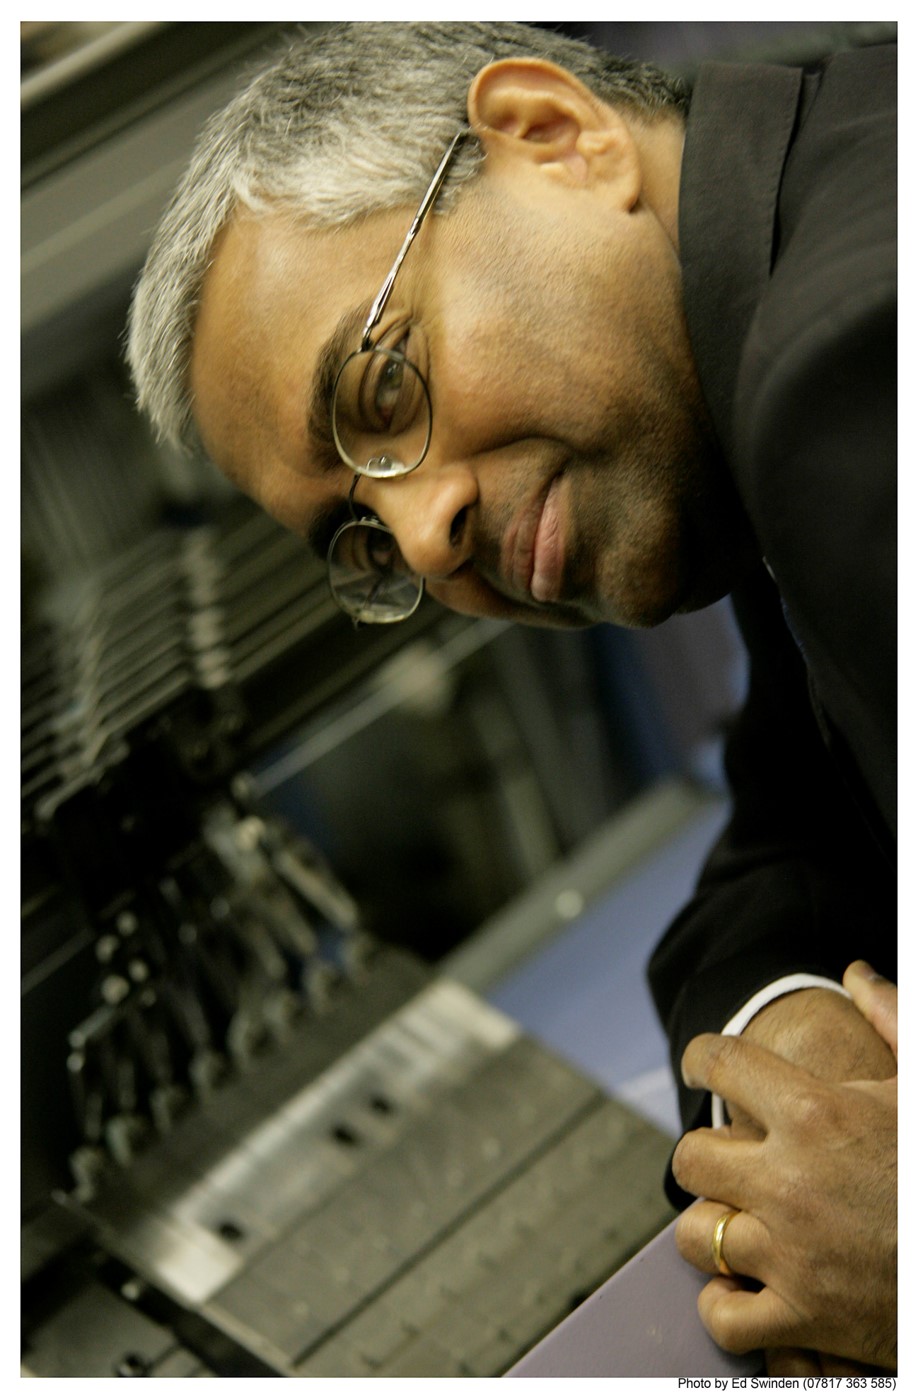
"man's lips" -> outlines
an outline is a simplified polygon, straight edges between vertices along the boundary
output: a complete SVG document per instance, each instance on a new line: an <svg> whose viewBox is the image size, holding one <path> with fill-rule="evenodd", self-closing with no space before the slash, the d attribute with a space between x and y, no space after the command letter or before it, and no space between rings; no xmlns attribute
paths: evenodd
<svg viewBox="0 0 918 1399"><path fill-rule="evenodd" d="M551 479L539 496L514 519L505 535L501 552L501 570L504 577L515 591L541 602L553 602L559 598L563 579L564 553L558 495L561 479L559 474Z"/></svg>
<svg viewBox="0 0 918 1399"><path fill-rule="evenodd" d="M533 550L533 569L530 584L530 590L535 600L545 603L557 601L560 597L564 567L564 544L559 505L560 476L556 476L552 482L545 500L535 536Z"/></svg>

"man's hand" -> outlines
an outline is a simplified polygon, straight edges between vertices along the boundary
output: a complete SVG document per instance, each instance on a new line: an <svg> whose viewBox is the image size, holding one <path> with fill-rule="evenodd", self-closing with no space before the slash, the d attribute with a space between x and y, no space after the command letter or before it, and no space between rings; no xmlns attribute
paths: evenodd
<svg viewBox="0 0 918 1399"><path fill-rule="evenodd" d="M825 1353L799 1362L814 1367L785 1373L818 1373L834 1354L879 1367L896 1366L896 1201L897 1121L895 1076L874 1082L864 1070L877 1060L858 1058L861 1076L832 1084L824 1074L831 1061L820 1049L815 1072L789 1061L745 1034L740 1038L705 1035L690 1043L682 1063L687 1083L719 1093L740 1114L739 1128L703 1129L687 1134L676 1149L673 1165L677 1181L692 1193L704 1196L680 1218L676 1238L682 1255L703 1271L716 1273L711 1247L715 1223L729 1206L742 1211L728 1222L723 1257L737 1277L718 1276L702 1290L698 1303L702 1320L714 1339L727 1350L798 1348ZM889 1047L886 1060L893 1065L897 1044L895 987L876 978L862 962L850 967L844 979L854 1004L832 992L821 993L858 1014ZM846 1036L842 1073L853 1047ZM744 1278L763 1285L752 1291Z"/></svg>
<svg viewBox="0 0 918 1399"><path fill-rule="evenodd" d="M743 1040L759 1044L819 1077L836 1082L871 1079L880 1080L896 1076L896 1057L888 1042L861 1011L856 1002L831 990L813 988L794 992L770 1003L756 1015L743 1032ZM733 1135L761 1136L761 1130L737 1104L727 1103L727 1116L734 1126ZM850 991L858 981L858 974L852 967Z"/></svg>

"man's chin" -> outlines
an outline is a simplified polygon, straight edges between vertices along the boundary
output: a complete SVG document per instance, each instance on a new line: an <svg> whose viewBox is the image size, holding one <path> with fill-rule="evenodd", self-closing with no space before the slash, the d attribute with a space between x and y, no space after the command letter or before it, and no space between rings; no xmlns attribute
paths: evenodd
<svg viewBox="0 0 918 1399"><path fill-rule="evenodd" d="M586 629L598 625L613 625L632 630L646 630L658 626L675 615L700 610L716 602L730 590L730 585L710 577L689 580L684 574L669 573L665 576L657 575L640 583L630 580L628 586L610 586L598 596L588 589L552 603L524 602L489 587L487 597L473 605L456 606L455 601L440 597L439 602L467 615L491 617L528 626L566 630Z"/></svg>
<svg viewBox="0 0 918 1399"><path fill-rule="evenodd" d="M641 607L624 605L619 600L600 599L576 603L557 604L537 612L528 610L517 618L528 625L566 629L583 629L598 625L612 625L633 630L649 629L661 624L681 608L673 601L648 607L645 600Z"/></svg>
<svg viewBox="0 0 918 1399"><path fill-rule="evenodd" d="M628 583L609 587L595 605L593 620L607 623L634 630L646 630L658 626L683 609L691 596L687 581L682 574L674 571L651 577L629 578Z"/></svg>

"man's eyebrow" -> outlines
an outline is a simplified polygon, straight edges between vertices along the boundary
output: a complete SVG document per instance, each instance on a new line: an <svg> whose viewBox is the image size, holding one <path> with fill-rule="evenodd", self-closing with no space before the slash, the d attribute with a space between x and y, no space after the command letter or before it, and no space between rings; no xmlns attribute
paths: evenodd
<svg viewBox="0 0 918 1399"><path fill-rule="evenodd" d="M344 314L331 335L319 349L313 380L307 427L311 449L318 448L318 465L325 469L334 469L340 462L334 443L331 420L331 404L336 378L347 355L358 348L360 334L364 327L372 302L368 301Z"/></svg>
<svg viewBox="0 0 918 1399"><path fill-rule="evenodd" d="M334 441L331 420L332 397L338 373L346 357L359 347L360 337L370 313L373 300L369 299L341 316L333 332L318 351L307 422L308 440L307 452L312 459L311 464L327 474L340 469L343 464ZM326 558L334 533L352 516L347 503L343 500L319 508L303 530L308 548L320 559Z"/></svg>

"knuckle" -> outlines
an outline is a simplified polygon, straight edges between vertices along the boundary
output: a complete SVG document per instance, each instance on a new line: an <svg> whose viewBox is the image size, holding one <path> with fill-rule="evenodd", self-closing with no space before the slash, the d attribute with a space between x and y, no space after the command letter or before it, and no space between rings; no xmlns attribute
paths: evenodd
<svg viewBox="0 0 918 1399"><path fill-rule="evenodd" d="M693 1038L686 1047L683 1056L683 1070L694 1080L703 1081L712 1062L717 1043L720 1037L709 1033L703 1033Z"/></svg>
<svg viewBox="0 0 918 1399"><path fill-rule="evenodd" d="M778 1345L794 1344L795 1336L783 1326L777 1326L762 1316L750 1315L746 1309L741 1310L731 1305L736 1294L729 1293L720 1296L709 1312L707 1327L709 1333L721 1348L729 1353L738 1355L758 1350L765 1350Z"/></svg>
<svg viewBox="0 0 918 1399"><path fill-rule="evenodd" d="M784 1171L774 1184L775 1196L783 1216L788 1222L799 1223L806 1216L805 1193L805 1183L800 1175L791 1171Z"/></svg>
<svg viewBox="0 0 918 1399"><path fill-rule="evenodd" d="M718 1284L710 1284L700 1293L698 1306L701 1319L705 1328L718 1345L724 1350L735 1354L742 1353L745 1348L746 1328L740 1328L735 1313L729 1302L730 1294L724 1295Z"/></svg>
<svg viewBox="0 0 918 1399"><path fill-rule="evenodd" d="M802 1164L786 1161L773 1177L773 1192L780 1216L790 1228L805 1228L812 1225L814 1203L811 1174Z"/></svg>
<svg viewBox="0 0 918 1399"><path fill-rule="evenodd" d="M733 1071L744 1062L746 1046L739 1036L735 1035L711 1036L708 1048L708 1058L710 1071L720 1074L732 1075Z"/></svg>
<svg viewBox="0 0 918 1399"><path fill-rule="evenodd" d="M792 1110L795 1122L799 1131L808 1135L823 1134L833 1125L833 1099L817 1080L811 1084L798 1090L794 1100Z"/></svg>
<svg viewBox="0 0 918 1399"><path fill-rule="evenodd" d="M722 1349L732 1354L741 1354L750 1349L759 1348L760 1343L755 1341L750 1342L746 1333L742 1331L730 1318L725 1318L716 1314L711 1320L710 1330L712 1337Z"/></svg>
<svg viewBox="0 0 918 1399"><path fill-rule="evenodd" d="M672 1171L679 1184L687 1188L687 1183L691 1178L698 1157L697 1140L695 1133L687 1133L680 1139L675 1148L672 1157Z"/></svg>
<svg viewBox="0 0 918 1399"><path fill-rule="evenodd" d="M725 1036L713 1034L704 1034L695 1038L686 1049L682 1062L683 1076L691 1087L712 1089L722 1078L731 1076L736 1064L741 1063L745 1047L737 1036Z"/></svg>
<svg viewBox="0 0 918 1399"><path fill-rule="evenodd" d="M675 1229L675 1239L678 1250L685 1257L690 1257L694 1254L696 1238L698 1230L693 1208L691 1206L677 1218Z"/></svg>

